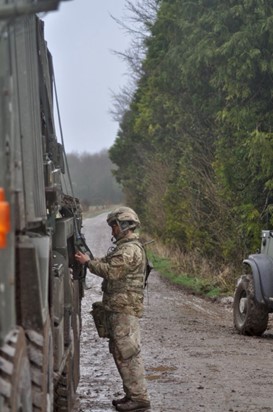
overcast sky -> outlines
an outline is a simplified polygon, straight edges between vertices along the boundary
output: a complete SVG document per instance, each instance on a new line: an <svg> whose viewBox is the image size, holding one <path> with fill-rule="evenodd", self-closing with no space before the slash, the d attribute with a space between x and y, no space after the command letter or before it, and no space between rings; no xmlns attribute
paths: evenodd
<svg viewBox="0 0 273 412"><path fill-rule="evenodd" d="M109 111L112 105L111 90L118 92L120 87L128 82L126 74L127 69L126 64L113 54L112 50L123 51L129 47L130 39L110 16L111 14L118 18L122 18L127 13L124 8L125 0L70 0L62 3L58 11L49 13L42 18L45 22L45 36L53 58L65 145L66 152L85 152L96 153L105 148L109 148L114 142L119 125L113 121Z"/></svg>

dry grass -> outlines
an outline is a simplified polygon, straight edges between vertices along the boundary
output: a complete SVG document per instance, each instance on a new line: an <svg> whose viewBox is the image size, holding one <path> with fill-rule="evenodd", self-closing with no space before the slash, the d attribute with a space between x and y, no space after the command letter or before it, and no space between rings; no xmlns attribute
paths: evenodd
<svg viewBox="0 0 273 412"><path fill-rule="evenodd" d="M160 241L156 241L146 246L148 253L169 261L171 266L171 270L178 276L182 274L190 278L197 278L213 287L217 287L225 294L233 293L236 280L240 275L232 266L222 266L203 257L196 251L185 253L182 252L177 248L162 244ZM148 238L145 235L144 238Z"/></svg>

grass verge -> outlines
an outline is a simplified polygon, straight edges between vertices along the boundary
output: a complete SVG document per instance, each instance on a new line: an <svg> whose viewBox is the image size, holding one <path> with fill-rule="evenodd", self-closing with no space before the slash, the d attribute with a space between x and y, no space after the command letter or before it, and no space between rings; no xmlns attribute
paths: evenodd
<svg viewBox="0 0 273 412"><path fill-rule="evenodd" d="M160 273L161 276L167 279L173 284L185 288L191 292L197 294L212 298L223 296L224 293L219 284L218 286L213 279L207 279L190 276L182 272L182 274L179 270L173 263L170 259L159 256L151 252L148 252L148 256L152 263L155 270Z"/></svg>

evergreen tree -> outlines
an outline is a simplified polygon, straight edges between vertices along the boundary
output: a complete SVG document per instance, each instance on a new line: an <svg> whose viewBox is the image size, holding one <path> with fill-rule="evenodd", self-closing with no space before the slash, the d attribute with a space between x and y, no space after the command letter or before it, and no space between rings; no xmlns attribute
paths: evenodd
<svg viewBox="0 0 273 412"><path fill-rule="evenodd" d="M241 255L258 247L260 229L266 222L271 209L273 167L271 159L273 150L272 129L272 80L273 5L270 1L244 0L237 1L201 0L192 2L177 0L160 0L156 19L150 30L150 35L145 38L146 55L142 63L142 73L128 111L123 116L116 141L110 152L111 159L118 167L116 174L118 180L123 186L130 204L137 209L152 231L185 251L197 249L204 255L222 262L226 259L241 259ZM162 180L154 178L162 168ZM152 202L147 199L152 192Z"/></svg>

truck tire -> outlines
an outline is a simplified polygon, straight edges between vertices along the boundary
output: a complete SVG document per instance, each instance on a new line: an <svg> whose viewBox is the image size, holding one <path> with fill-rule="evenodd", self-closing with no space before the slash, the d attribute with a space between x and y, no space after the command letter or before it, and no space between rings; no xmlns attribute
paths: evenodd
<svg viewBox="0 0 273 412"><path fill-rule="evenodd" d="M73 406L75 395L75 390L73 382L73 361L71 351L67 357L65 366L56 386L55 385L54 408L54 412L66 412L71 411Z"/></svg>
<svg viewBox="0 0 273 412"><path fill-rule="evenodd" d="M48 317L44 327L43 335L31 330L26 331L28 352L30 364L32 387L33 411L38 412L45 412L54 410L53 409L53 347L50 318Z"/></svg>
<svg viewBox="0 0 273 412"><path fill-rule="evenodd" d="M79 280L73 280L73 308L71 320L72 324L73 338L73 348L72 352L73 362L73 383L75 389L78 386L80 377L80 336L81 332L80 317L80 308L79 285Z"/></svg>
<svg viewBox="0 0 273 412"><path fill-rule="evenodd" d="M259 336L263 334L267 327L268 321L268 311L266 305L257 302L255 298L254 291L253 277L252 274L248 274L242 276L239 280L235 291L233 309L233 317L234 325L237 331L241 334L252 336Z"/></svg>
<svg viewBox="0 0 273 412"><path fill-rule="evenodd" d="M0 397L2 397L3 412L27 412L32 411L32 403L31 384L30 369L24 332L22 328L18 327L9 334L9 336L5 343L0 349Z"/></svg>

